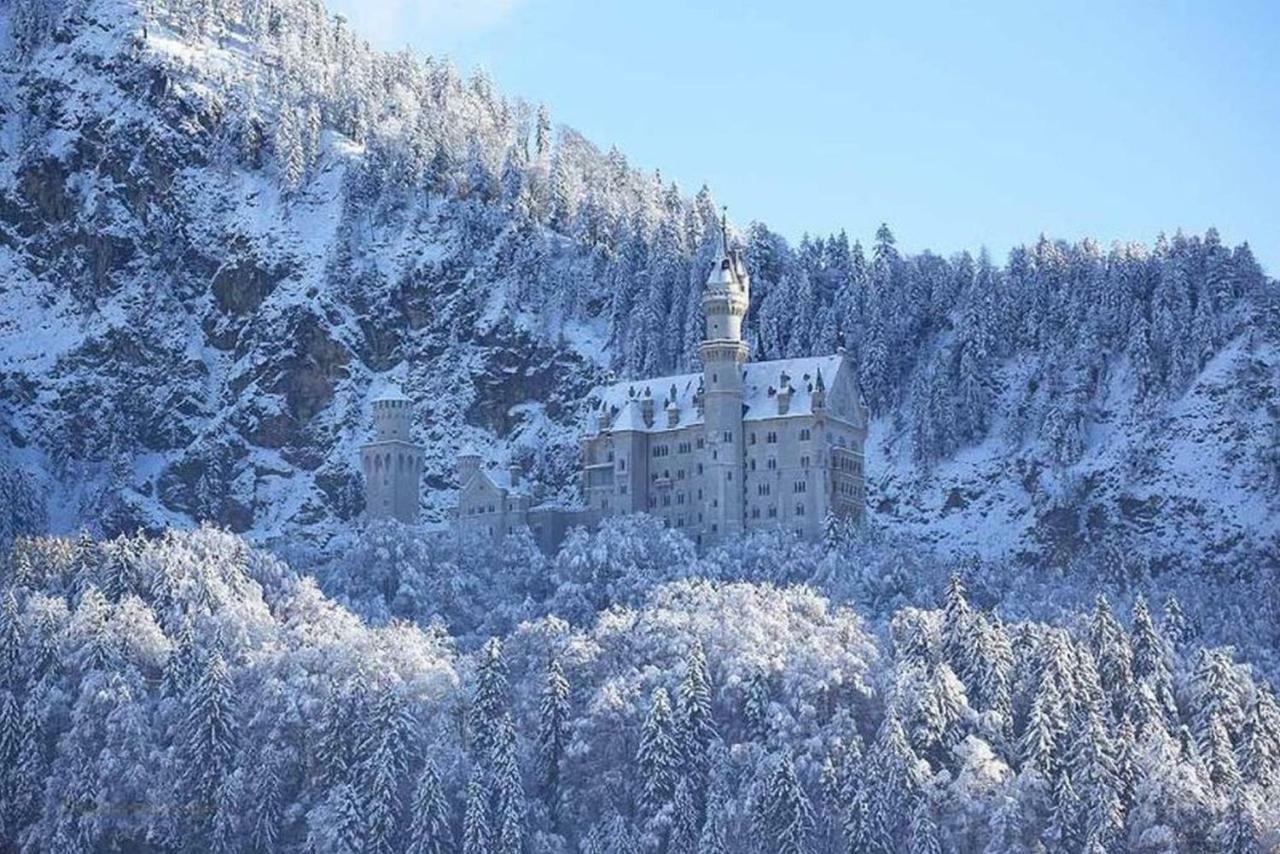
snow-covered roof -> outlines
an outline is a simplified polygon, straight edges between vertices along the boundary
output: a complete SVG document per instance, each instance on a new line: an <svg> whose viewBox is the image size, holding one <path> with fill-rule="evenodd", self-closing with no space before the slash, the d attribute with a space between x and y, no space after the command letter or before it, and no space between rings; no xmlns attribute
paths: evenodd
<svg viewBox="0 0 1280 854"><path fill-rule="evenodd" d="M373 398L373 402L391 401L410 401L411 399L401 390L399 386L393 383L385 383L375 394Z"/></svg>
<svg viewBox="0 0 1280 854"><path fill-rule="evenodd" d="M479 471L497 487L509 495L518 496L528 496L532 494L530 482L523 478L518 482L513 483L511 472L507 468L493 467L484 467Z"/></svg>
<svg viewBox="0 0 1280 854"><path fill-rule="evenodd" d="M690 373L656 378L624 381L598 388L592 393L600 401L586 429L593 434L604 428L613 431L661 432L703 423L695 399L703 385L703 373ZM841 370L845 369L845 358L841 355L825 356L746 363L744 367L744 421L756 421L770 418L807 416L813 414L812 401L820 373L823 385L829 392ZM786 385L791 389L791 398L786 414L780 414L777 395L784 385L784 376ZM652 425L645 424L643 401L647 398L653 401ZM673 403L678 419L674 428L669 427L668 413ZM598 417L602 413L609 414L608 425L602 425Z"/></svg>

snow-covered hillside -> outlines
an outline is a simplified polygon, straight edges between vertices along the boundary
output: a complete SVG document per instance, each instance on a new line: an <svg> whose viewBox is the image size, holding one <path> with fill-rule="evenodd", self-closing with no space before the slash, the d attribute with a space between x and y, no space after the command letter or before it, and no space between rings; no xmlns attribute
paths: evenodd
<svg viewBox="0 0 1280 854"><path fill-rule="evenodd" d="M577 414L588 389L612 370L626 377L691 367L699 325L697 296L715 230L716 206L706 188L692 197L550 122L544 110L501 96L483 75L464 81L446 62L373 52L348 26L308 0L170 0L17 0L0 10L0 466L10 511L0 517L0 534L25 527L124 529L213 521L264 540L305 531L320 541L348 529L362 506L355 447L369 435L368 397L383 377L401 382L417 402L417 437L429 449L423 515L440 523L453 496L452 454L468 442L494 460L520 459L552 490L572 490ZM901 256L886 228L864 249L841 233L791 246L757 222L740 235L756 283L749 331L756 354L771 358L850 349L875 419L869 456L871 519L954 553L1061 566L1080 556L1114 555L1119 572L1144 572L1174 563L1233 569L1275 559L1280 513L1278 290L1243 248L1179 234L1151 248L1038 241L997 266L984 257Z"/></svg>

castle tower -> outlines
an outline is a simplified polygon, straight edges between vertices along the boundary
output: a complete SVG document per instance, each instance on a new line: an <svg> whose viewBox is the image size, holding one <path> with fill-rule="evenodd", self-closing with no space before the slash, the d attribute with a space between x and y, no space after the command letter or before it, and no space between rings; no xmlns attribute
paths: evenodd
<svg viewBox="0 0 1280 854"><path fill-rule="evenodd" d="M374 397L372 404L375 434L373 441L361 447L362 464L366 487L366 514L368 519L394 519L406 523L415 522L418 514L424 449L412 442L410 430L413 416L412 401L396 386L388 386Z"/></svg>
<svg viewBox="0 0 1280 854"><path fill-rule="evenodd" d="M698 352L703 367L705 440L707 449L705 483L708 489L707 524L705 529L708 541L717 541L742 532L744 527L744 500L743 367L748 358L748 349L741 333L749 303L750 278L738 253L729 247L726 222L722 220L720 253L707 278L702 303L705 320L705 333Z"/></svg>

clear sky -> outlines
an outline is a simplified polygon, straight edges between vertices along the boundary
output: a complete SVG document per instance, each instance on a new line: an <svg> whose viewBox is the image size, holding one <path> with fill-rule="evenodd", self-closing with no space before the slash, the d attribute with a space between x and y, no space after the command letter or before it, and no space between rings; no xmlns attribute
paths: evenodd
<svg viewBox="0 0 1280 854"><path fill-rule="evenodd" d="M1053 237L1151 241L1160 230L1201 231L1214 224L1230 244L1247 239L1271 276L1280 275L1280 2L1160 2L856 3L821 0L764 3L697 0L328 0L378 46L450 55L464 71L483 66L505 93L548 104L554 119L577 128L603 148L615 143L637 168L659 168L689 193L706 181L737 223L760 219L789 237L845 229L865 242L887 220L907 250L989 247L997 256L1043 232Z"/></svg>

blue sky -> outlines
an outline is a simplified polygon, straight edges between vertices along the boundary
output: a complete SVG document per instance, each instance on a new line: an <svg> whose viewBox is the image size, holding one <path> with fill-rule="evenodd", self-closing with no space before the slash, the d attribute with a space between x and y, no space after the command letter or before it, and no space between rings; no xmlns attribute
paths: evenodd
<svg viewBox="0 0 1280 854"><path fill-rule="evenodd" d="M737 222L759 219L792 238L844 228L865 242L887 220L906 249L946 252L986 245L998 256L1043 232L1056 237L1151 241L1159 231L1219 229L1227 242L1248 240L1271 275L1280 271L1280 2L992 3L860 4L798 0L786 3L656 0L634 3L575 0L329 0L379 46L450 55L464 71L483 66L504 92L548 104L555 120L576 127L603 148L616 143L636 167L661 170L690 193L706 181Z"/></svg>

